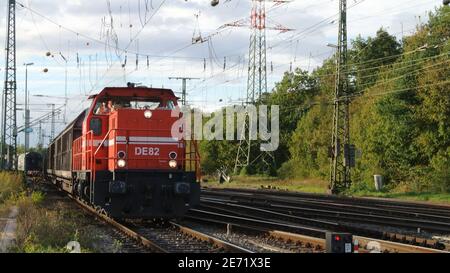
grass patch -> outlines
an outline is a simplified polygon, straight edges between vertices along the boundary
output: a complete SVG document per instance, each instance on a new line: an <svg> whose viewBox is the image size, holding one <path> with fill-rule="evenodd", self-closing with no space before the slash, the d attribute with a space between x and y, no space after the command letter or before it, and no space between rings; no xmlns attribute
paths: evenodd
<svg viewBox="0 0 450 273"><path fill-rule="evenodd" d="M230 182L219 183L215 177L207 177L208 182L201 183L204 186L214 188L237 188L254 189L269 188L267 187L283 190L302 192L311 193L326 193L328 188L328 184L326 181L315 179L301 180L297 180L291 179L281 180L277 178L272 177L256 176L234 176Z"/></svg>
<svg viewBox="0 0 450 273"><path fill-rule="evenodd" d="M10 212L10 203L12 202L5 202L1 204L0 205L0 217L3 218L7 218Z"/></svg>
<svg viewBox="0 0 450 273"><path fill-rule="evenodd" d="M22 174L10 172L0 172L0 205L3 204L13 197L13 196L18 194L24 190L24 182L25 180Z"/></svg>
<svg viewBox="0 0 450 273"><path fill-rule="evenodd" d="M205 177L207 181L202 183L202 186L213 188L231 188L252 189L271 188L296 192L326 194L328 190L328 181L316 179L297 180L293 179L282 180L282 179L272 177L256 176L234 176L230 182L219 183L216 177ZM399 187L390 191L380 192L365 190L353 191L348 194L357 197L373 197L397 199L412 201L425 201L435 203L450 204L450 194L440 193L415 192L403 187Z"/></svg>
<svg viewBox="0 0 450 273"><path fill-rule="evenodd" d="M95 252L93 245L96 243L98 238L89 218L85 216L81 210L73 208L67 200L62 201L61 199L48 199L42 192L29 190L25 188L24 178L22 174L11 172L0 172L0 217L7 217L10 211L10 207L14 205L20 209L17 218L16 245L9 250L13 252L37 253L54 253L69 252L66 248L67 243L71 241L78 241L81 245L83 252Z"/></svg>
<svg viewBox="0 0 450 273"><path fill-rule="evenodd" d="M5 218L9 216L10 210L10 206L14 204L14 199L16 199L19 194L24 190L24 182L25 180L22 174L11 172L6 172L2 171L0 174L0 217Z"/></svg>
<svg viewBox="0 0 450 273"><path fill-rule="evenodd" d="M23 195L18 199L16 203L19 208L19 214L17 220L16 246L12 250L13 252L36 253L60 253L69 252L66 248L67 243L71 241L75 241L79 242L82 248L82 252L95 252L93 245L98 239L90 224L89 218L85 216L81 210L75 209L65 201L46 200L43 194L38 192L34 192L30 195Z"/></svg>
<svg viewBox="0 0 450 273"><path fill-rule="evenodd" d="M401 192L396 192L392 193L386 192L370 192L364 191L366 192L357 192L353 194L353 196L364 197L371 197L388 198L405 200L410 201L422 201L436 203L446 204L450 204L450 194L442 193L433 193Z"/></svg>
<svg viewBox="0 0 450 273"><path fill-rule="evenodd" d="M397 185L387 185L379 192L369 187L364 188L356 189L350 192L349 195L360 197L375 197L382 198L397 199L409 201L419 201L435 203L450 205L450 193L440 193L417 190L417 187L415 187L409 183L404 182Z"/></svg>

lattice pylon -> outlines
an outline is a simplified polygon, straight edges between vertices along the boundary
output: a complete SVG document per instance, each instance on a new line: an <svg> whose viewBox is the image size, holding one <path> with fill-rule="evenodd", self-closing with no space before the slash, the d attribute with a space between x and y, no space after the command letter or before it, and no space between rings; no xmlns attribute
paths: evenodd
<svg viewBox="0 0 450 273"><path fill-rule="evenodd" d="M0 149L1 155L0 164L2 169L16 169L17 165L17 157L16 153L17 145L16 102L16 51L15 14L16 0L9 0L8 3L7 28L6 47L5 77L4 88L2 96L2 107L1 138Z"/></svg>
<svg viewBox="0 0 450 273"><path fill-rule="evenodd" d="M349 106L350 102L349 97L349 85L347 67L347 14L346 16L347 6L346 0L340 0L339 5L340 13L337 55L337 67L334 104L333 123L333 128L331 152L330 189L332 193L338 193L344 189L349 188L351 184L350 168L345 162L344 155L344 151L350 143L349 118Z"/></svg>
<svg viewBox="0 0 450 273"><path fill-rule="evenodd" d="M259 99L262 94L267 92L267 69L266 46L266 23L265 0L252 0L251 23L251 33L249 47L249 58L246 105L254 104ZM236 173L241 169L247 167L260 158L268 167L273 166L274 162L272 152L262 152L255 159L251 160L251 154L252 146L258 142L252 141L249 134L250 130L249 118L245 118L244 128L237 152L234 171Z"/></svg>

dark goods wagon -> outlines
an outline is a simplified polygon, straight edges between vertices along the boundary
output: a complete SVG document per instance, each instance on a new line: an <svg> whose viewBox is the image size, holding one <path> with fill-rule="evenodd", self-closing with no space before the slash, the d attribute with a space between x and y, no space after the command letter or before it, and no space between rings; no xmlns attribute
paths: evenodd
<svg viewBox="0 0 450 273"><path fill-rule="evenodd" d="M18 157L18 170L21 171L25 171L25 167L27 170L27 172L42 172L43 170L43 164L44 162L42 154L37 152L27 152L29 153L20 154Z"/></svg>
<svg viewBox="0 0 450 273"><path fill-rule="evenodd" d="M181 217L191 208L199 203L200 195L200 176L199 155L196 142L173 136L173 128L182 115L172 115L177 106L177 98L171 90L129 86L125 88L106 88L97 95L91 96L92 102L91 107L82 113L57 136L49 146L46 163L48 176L61 188L114 218L145 219L163 218L168 219ZM182 126L175 131L183 132Z"/></svg>

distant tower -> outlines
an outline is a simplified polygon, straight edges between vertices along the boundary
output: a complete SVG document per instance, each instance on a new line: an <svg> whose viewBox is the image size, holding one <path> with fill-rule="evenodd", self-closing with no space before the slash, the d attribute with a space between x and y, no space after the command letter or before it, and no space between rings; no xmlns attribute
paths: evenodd
<svg viewBox="0 0 450 273"><path fill-rule="evenodd" d="M265 0L252 0L252 7L250 19L251 36L250 37L249 54L248 75L246 104L253 104L259 99L262 94L267 92L267 70L266 47L266 17ZM249 133L250 127L249 120L246 118L245 126L238 149L235 164L234 172L236 173L241 169L249 166L252 162L250 157L252 144ZM270 169L274 164L274 158L272 152L261 152L254 160L262 160ZM273 27L269 27L269 29L281 31L283 33L291 30L279 25ZM276 0L272 0L273 3L278 4L286 3L288 1ZM239 21L232 24L227 24L227 26L243 26Z"/></svg>
<svg viewBox="0 0 450 273"><path fill-rule="evenodd" d="M255 102L263 93L267 92L267 79L266 56L266 48L265 11L265 0L252 0L251 23L251 32L249 48L248 80L247 83L247 93L246 104L254 104ZM245 128L243 132L242 140L240 141L237 153L234 172L237 173L241 168L245 168L250 164L251 144L251 140L249 136L250 124L248 118L245 123Z"/></svg>
<svg viewBox="0 0 450 273"><path fill-rule="evenodd" d="M248 78L247 87L247 99L246 103L254 103L261 95L263 93L267 92L266 44L266 25L265 0L252 0L251 23L251 27L252 31L250 39L249 52Z"/></svg>
<svg viewBox="0 0 450 273"><path fill-rule="evenodd" d="M16 154L17 142L16 111L16 46L15 23L15 14L16 0L8 0L7 30L6 45L5 79L4 91L2 97L2 108L1 133L0 151L1 153L0 165L2 169L16 169L17 165L17 158Z"/></svg>
<svg viewBox="0 0 450 273"><path fill-rule="evenodd" d="M252 9L250 17L250 26L251 30L249 51L248 64L247 94L246 105L253 104L261 97L261 95L267 92L267 78L266 37L266 0L252 0ZM243 133L244 134L241 138L236 156L236 159L234 167L234 173L236 173L242 169L248 167L252 162L250 157L251 155L252 141L250 138L250 121L248 117L245 122ZM265 152L261 151L259 155L254 160L262 160L269 169L274 163L274 158L272 152ZM276 29L284 31L288 31L288 29L278 27L271 29ZM282 1L271 1L277 3L284 2Z"/></svg>
<svg viewBox="0 0 450 273"><path fill-rule="evenodd" d="M267 92L267 70L266 47L266 29L281 31L281 34L293 30L284 27L278 24L274 26L266 26L266 17L265 2L271 2L277 5L291 2L287 0L252 0L252 7L251 11L250 22L246 19L237 21L223 25L221 28L228 27L250 27L251 31L249 50L248 79L247 86L247 97L245 103L248 105L254 104L259 99L262 94ZM272 152L260 152L254 159L250 160L252 144L249 133L251 128L247 118L242 133L238 149L235 163L234 172L236 173L241 169L248 166L257 160L263 161L268 167L272 167L274 163ZM203 38L201 37L194 37L193 43L202 43L209 40L210 37ZM220 1L212 1L213 6L217 5Z"/></svg>

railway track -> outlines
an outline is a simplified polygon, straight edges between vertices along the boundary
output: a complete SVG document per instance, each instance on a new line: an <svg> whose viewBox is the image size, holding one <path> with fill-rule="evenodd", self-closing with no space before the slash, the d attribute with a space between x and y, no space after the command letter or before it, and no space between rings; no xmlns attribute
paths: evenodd
<svg viewBox="0 0 450 273"><path fill-rule="evenodd" d="M174 222L167 222L163 225L149 225L148 223L132 222L119 222L114 220L99 212L90 206L72 196L68 196L73 200L82 208L94 216L100 219L133 240L139 245L156 252L163 253L224 253L228 252L235 253L251 253L253 252L237 245L226 242L203 233L183 226Z"/></svg>
<svg viewBox="0 0 450 273"><path fill-rule="evenodd" d="M202 207L207 211L222 212L226 212L241 216L251 215L252 218L257 219L276 219L285 223L293 223L316 227L320 227L329 230L347 232L382 239L387 239L393 241L425 246L432 247L438 249L444 249L445 245L441 244L437 240L427 239L417 236L408 236L361 227L341 223L334 220L342 220L338 213L331 215L334 217L328 217L327 219L334 218L331 220L320 220L310 216L299 216L294 214L290 211L276 210L271 207L262 209L257 207L232 203L216 201L212 201L208 199L203 199ZM374 224L379 224L381 222L373 221Z"/></svg>
<svg viewBox="0 0 450 273"><path fill-rule="evenodd" d="M250 199L244 199L250 194L237 192L227 196L228 192L212 191L212 195L202 196L202 204L199 208L191 210L185 219L198 223L202 223L202 227L217 225L227 228L240 229L285 242L285 249L291 248L299 253L301 248L307 252L324 252L325 246L325 235L328 230L350 232L355 234L354 238L360 242L362 253L369 242L376 241L383 252L420 253L439 253L443 251L431 248L442 248L435 241L414 236L408 236L391 233L378 233L375 237L364 234L361 229L357 230L349 230L348 227L336 221L301 215L297 215L291 211L282 210L278 211L274 209L273 199L265 193L261 195L252 193ZM141 247L148 251L166 253L249 253L255 252L239 242L239 236L237 242L229 239L232 237L211 236L201 228L189 227L182 222L170 222L156 224L143 221L131 221L119 222L112 219L76 198L68 196L83 209L114 228L120 234L135 244L129 243L131 249L140 250ZM290 202L296 201L290 197L283 201Z"/></svg>
<svg viewBox="0 0 450 273"><path fill-rule="evenodd" d="M195 221L205 223L223 225L229 228L246 230L250 232L264 233L277 239L286 241L288 243L294 242L300 246L305 246L319 251L325 249L325 235L328 230L322 229L318 229L290 224L271 221L266 221L249 218L239 217L233 215L216 213L199 210L193 210L186 218ZM357 239L362 250L361 252L369 252L365 250L369 244L374 242L378 244L381 252L400 253L448 253L448 252L433 248L417 245L408 244L401 240L398 242L360 236L353 236L354 239Z"/></svg>
<svg viewBox="0 0 450 273"><path fill-rule="evenodd" d="M432 248L442 250L449 247L436 240L424 237L419 234L407 235L396 232L384 232L379 229L375 229L362 226L369 223L374 225L407 228L411 230L429 231L450 232L449 223L447 215L450 211L445 211L442 206L433 206L430 213L417 212L415 209L423 210L427 206L423 204L413 204L412 209L408 207L408 203L402 203L402 210L398 210L398 204L392 202L382 210L365 205L361 204L362 199L357 201L356 208L352 207L350 203L343 206L337 202L339 198L332 196L329 200L325 200L325 196L320 195L318 200L313 199L315 195L303 194L296 194L272 192L245 190L240 191L220 190L202 190L202 201L201 210L205 213L212 213L218 220L220 214L227 215L221 220L232 217L228 220L235 221L235 217L250 218L256 220L270 219L280 225L282 231L291 231L316 237L324 238L324 235L313 234L293 228L293 225L301 225L302 229L318 227L327 230L349 232L363 237L359 237L364 241L369 237L384 241L384 246L389 241L394 244L402 244L394 246L404 253L409 248L403 245L410 245L413 253L416 247ZM402 218L398 216L396 213L404 214ZM345 198L343 203L349 202L349 199ZM361 226L353 224L360 222ZM353 222L348 225L348 221Z"/></svg>
<svg viewBox="0 0 450 273"><path fill-rule="evenodd" d="M209 195L221 195L232 196L236 198L240 196L244 196L251 199L254 198L256 202L259 197L263 197L269 200L280 198L283 200L306 201L332 205L338 205L363 209L368 209L371 211L378 211L387 209L391 212L402 212L411 213L412 211L420 217L432 214L435 215L450 217L450 205L438 205L421 202L413 202L380 198L362 198L341 196L337 196L321 194L314 194L295 192L279 191L263 189L259 190L245 189L215 189L203 188L201 193Z"/></svg>
<svg viewBox="0 0 450 273"><path fill-rule="evenodd" d="M298 245L297 243L283 243L278 239L268 243L267 241L257 238L252 242L251 247L242 243L242 236L234 236L235 242L230 242L230 238L226 236L221 240L219 234L215 236L199 230L205 229L205 225L198 228L189 227L182 223L173 222L160 223L156 224L143 221L130 221L120 222L114 220L80 200L63 192L46 181L41 178L40 185L44 187L46 192L63 193L64 197L68 197L83 210L92 215L113 228L111 231L113 238L117 238L129 252L145 252L174 253L241 253L266 252L282 252L292 250L291 253L310 252L313 248L311 244ZM323 253L323 249L315 248L315 250L321 250Z"/></svg>
<svg viewBox="0 0 450 273"><path fill-rule="evenodd" d="M81 200L59 189L42 177L35 177L28 182L34 185L39 185L39 189L51 194L52 198L68 198L84 211L105 223L112 228L109 232L112 237L117 239L123 244L122 247L126 252L136 253L137 252L181 253L252 253L252 251L231 243L227 242L172 221L173 222L163 222L129 221L120 222L113 219Z"/></svg>
<svg viewBox="0 0 450 273"><path fill-rule="evenodd" d="M397 227L404 228L416 231L426 231L432 233L437 233L446 234L450 233L450 206L445 210L441 207L437 208L431 205L428 212L423 212L428 208L425 206L417 207L418 205L413 203L408 208L407 203L403 203L401 210L397 204L388 204L378 203L361 205L362 200L357 199L355 204L351 203L353 199L343 198L341 202L338 197L330 196L330 200L324 200L324 196L318 194L318 200L314 199L310 194L305 197L301 195L297 196L281 192L273 192L269 194L262 192L249 192L248 190L238 191L218 191L202 190L203 201L207 203L216 201L239 205L246 205L250 207L264 208L277 212L314 219L325 219L333 221L347 221L357 223L379 224L385 226Z"/></svg>

